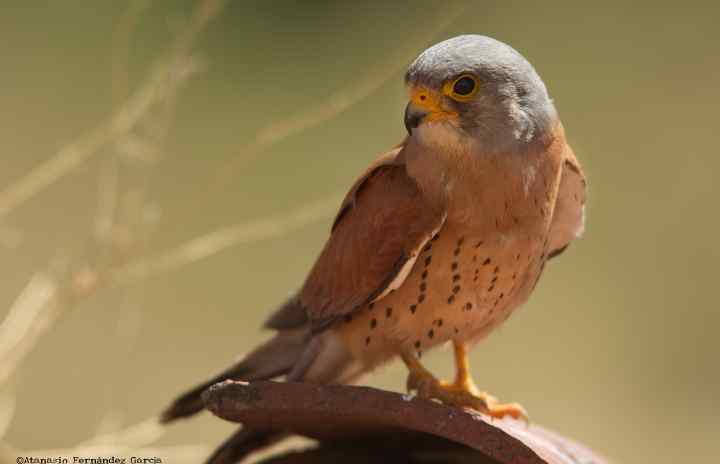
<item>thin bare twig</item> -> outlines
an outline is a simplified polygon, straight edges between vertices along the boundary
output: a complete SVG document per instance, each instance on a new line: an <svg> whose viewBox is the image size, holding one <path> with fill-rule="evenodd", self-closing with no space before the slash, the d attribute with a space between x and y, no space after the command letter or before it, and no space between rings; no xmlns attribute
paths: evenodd
<svg viewBox="0 0 720 464"><path fill-rule="evenodd" d="M223 4L217 0L205 0L200 3L188 32L182 35L169 58L161 61L144 86L105 123L86 136L69 145L25 176L11 185L0 194L0 219L25 201L41 191L91 157L108 142L128 135L132 129L148 115L149 111L159 103L171 99L189 74L191 61L187 55L195 38ZM60 284L47 274L42 272L33 277L17 299L0 327L0 383L5 382L38 340L50 327L59 315L58 294L61 290ZM88 272L93 289L100 277Z"/></svg>
<svg viewBox="0 0 720 464"><path fill-rule="evenodd" d="M161 67L158 71L154 72L147 84L112 117L93 131L62 149L54 156L42 163L25 176L9 185L4 191L0 192L0 218L4 217L26 201L42 191L89 159L110 141L128 132L142 118L149 108L175 90L178 84L186 77L188 73L180 73L177 79L166 79L167 68Z"/></svg>
<svg viewBox="0 0 720 464"><path fill-rule="evenodd" d="M113 27L112 38L112 54L111 67L113 108L120 107L127 99L129 95L129 58L133 33L137 26L143 13L148 9L151 4L150 0L130 0L125 10ZM118 148L111 153L100 167L98 187L97 208L93 229L98 242L108 243L115 222L118 207L120 182L119 167L120 149ZM124 147L124 144L116 144Z"/></svg>
<svg viewBox="0 0 720 464"><path fill-rule="evenodd" d="M223 162L214 175L215 179L202 198L206 198L228 184L231 179L235 177L238 169L245 163L252 160L271 146L289 137L318 126L350 108L376 91L398 72L404 68L422 46L430 42L439 34L450 26L464 12L464 5L456 4L443 13L443 19L433 27L425 29L402 45L384 61L372 67L362 77L335 91L317 105L284 119L270 123L257 131L253 140L248 144L239 149L237 154L227 161Z"/></svg>
<svg viewBox="0 0 720 464"><path fill-rule="evenodd" d="M15 397L7 393L0 393L0 440L4 437L10 427L12 421L15 416L16 402Z"/></svg>
<svg viewBox="0 0 720 464"><path fill-rule="evenodd" d="M193 239L156 257L141 258L114 270L108 269L103 276L89 269L78 270L71 278L72 295L86 296L108 285L113 286L137 282L147 277L172 271L178 268L209 257L231 247L285 235L334 214L342 196L334 195L328 198L306 204L292 211L272 215L253 221L226 227ZM0 326L0 384L7 380L45 332L50 329L63 308L59 296L62 286L47 273L38 273L30 281L12 306L7 316Z"/></svg>
<svg viewBox="0 0 720 464"><path fill-rule="evenodd" d="M186 33L180 37L169 58L161 62L151 74L142 88L105 122L89 133L64 147L51 158L43 162L23 177L12 183L0 193L0 219L6 216L29 199L41 192L61 178L92 157L104 146L114 140L127 134L145 115L155 104L164 100L175 92L180 85L184 83L194 69L188 55L197 36L219 12L224 4L223 0L205 0L200 2Z"/></svg>
<svg viewBox="0 0 720 464"><path fill-rule="evenodd" d="M336 194L328 198L304 205L292 211L272 215L250 222L229 226L190 240L183 244L159 255L131 263L114 272L113 284L125 284L135 282L142 278L171 271L181 267L209 257L231 247L256 241L269 239L285 235L331 215L337 210L341 196Z"/></svg>
<svg viewBox="0 0 720 464"><path fill-rule="evenodd" d="M112 68L112 88L113 106L119 105L127 100L129 89L128 64L131 47L131 39L133 30L135 29L143 13L151 4L151 0L131 0L126 9L115 25L112 35L113 51L111 64Z"/></svg>
<svg viewBox="0 0 720 464"><path fill-rule="evenodd" d="M120 430L98 435L76 446L84 448L98 446L108 445L128 447L138 447L147 446L156 441L163 436L165 429L158 421L156 417L152 417L143 421Z"/></svg>
<svg viewBox="0 0 720 464"><path fill-rule="evenodd" d="M59 289L58 283L46 273L40 272L33 276L17 298L0 326L0 384L4 383L20 364L39 339L52 325L58 316L57 298Z"/></svg>
<svg viewBox="0 0 720 464"><path fill-rule="evenodd" d="M96 154L109 143L135 140L134 133L144 125L154 142L163 139L167 131L168 117L178 91L195 69L190 53L196 38L219 13L225 1L220 0L198 0L198 5L189 24L178 38L172 50L164 59L160 60L138 92L118 108L109 119L86 135L71 143L0 193L0 220L28 200L44 190ZM12 305L7 315L0 323L0 385L10 377L46 332L51 329L64 310L101 288L109 279L106 275L113 267L103 267L101 260L92 260L89 264L65 276L56 276L48 272L39 272L33 276ZM160 456L171 462L198 462L207 450L202 446L192 446L160 448L150 446L162 436L164 430L152 419L112 433L97 436L72 448L51 450L20 451L4 442L0 441L0 461L4 462L16 456L84 456L141 454L147 456ZM143 204L143 182L128 187L120 185L115 166L111 164L100 180L109 184L99 205L99 222L111 229L119 220L130 222L124 225L133 228L134 234ZM128 11L121 35L127 33L127 39L137 17L149 2L141 0L133 3ZM127 217L118 218L114 213L119 194L134 197L130 208L134 212ZM12 419L13 403L3 401L0 406L0 440L3 436L8 422ZM113 87L125 98L127 80L124 76L115 76L118 80ZM148 124L157 121L148 121L156 107L161 108L163 118L159 125ZM127 56L121 52L117 62L123 67Z"/></svg>

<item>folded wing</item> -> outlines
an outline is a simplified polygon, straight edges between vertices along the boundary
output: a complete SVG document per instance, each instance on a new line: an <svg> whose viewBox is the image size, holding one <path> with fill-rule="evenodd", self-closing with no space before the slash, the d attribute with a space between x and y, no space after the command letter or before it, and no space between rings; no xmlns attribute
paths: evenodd
<svg viewBox="0 0 720 464"><path fill-rule="evenodd" d="M331 235L309 275L299 295L300 303L305 308L315 331L320 330L338 318L354 312L400 285L411 269L421 249L443 225L444 211L430 205L414 181L407 173L402 154L402 146L378 160L355 184L346 197L335 221Z"/></svg>

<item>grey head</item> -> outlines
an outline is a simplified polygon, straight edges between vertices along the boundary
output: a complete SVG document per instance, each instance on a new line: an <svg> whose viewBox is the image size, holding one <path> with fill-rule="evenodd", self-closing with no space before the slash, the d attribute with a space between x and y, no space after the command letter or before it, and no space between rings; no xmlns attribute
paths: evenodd
<svg viewBox="0 0 720 464"><path fill-rule="evenodd" d="M439 43L425 50L410 66L404 78L412 96L406 112L406 126L411 136L427 134L433 130L435 142L441 133L459 140L469 139L485 153L520 151L551 133L557 120L557 114L544 84L531 64L518 52L508 45L489 37L478 35L462 35Z"/></svg>

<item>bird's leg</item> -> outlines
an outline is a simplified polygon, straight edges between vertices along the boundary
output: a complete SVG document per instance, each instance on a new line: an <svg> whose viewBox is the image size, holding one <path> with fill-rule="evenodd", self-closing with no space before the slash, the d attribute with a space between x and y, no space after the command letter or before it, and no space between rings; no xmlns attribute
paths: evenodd
<svg viewBox="0 0 720 464"><path fill-rule="evenodd" d="M426 370L412 353L403 353L402 358L409 370L407 385L408 390L416 390L419 397L438 400L445 404L460 407L468 407L496 418L501 418L507 416L527 420L525 410L517 403L503 404L498 403L497 399L490 395L477 389L470 375L466 344L462 342L454 341L454 349L456 364L456 379L452 383L436 379L430 372Z"/></svg>
<svg viewBox="0 0 720 464"><path fill-rule="evenodd" d="M487 405L487 411L482 411L493 417L503 417L507 415L527 421L527 416L523 407L516 403L502 404L493 396L483 391L479 391L474 382L470 373L467 346L464 342L454 340L453 342L456 365L456 375L455 382L450 387L455 390L479 399Z"/></svg>
<svg viewBox="0 0 720 464"><path fill-rule="evenodd" d="M467 346L464 342L453 341L454 352L456 367L456 377L452 387L460 391L464 391L482 399L487 403L497 403L497 399L485 392L480 392L473 380L470 372L469 361L467 350Z"/></svg>
<svg viewBox="0 0 720 464"><path fill-rule="evenodd" d="M427 398L431 398L432 386L441 382L421 364L417 357L410 352L403 352L401 356L409 371L406 383L406 388L408 392L412 391L416 391L420 397Z"/></svg>

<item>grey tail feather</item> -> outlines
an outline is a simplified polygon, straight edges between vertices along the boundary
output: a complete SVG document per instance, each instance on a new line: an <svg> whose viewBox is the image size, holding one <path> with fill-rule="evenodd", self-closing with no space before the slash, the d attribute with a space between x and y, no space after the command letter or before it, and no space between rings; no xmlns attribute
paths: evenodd
<svg viewBox="0 0 720 464"><path fill-rule="evenodd" d="M277 330L286 330L304 326L309 322L307 314L297 295L292 295L286 302L270 315L264 324L265 328Z"/></svg>
<svg viewBox="0 0 720 464"><path fill-rule="evenodd" d="M213 378L193 388L180 396L168 407L162 412L159 419L161 423L168 423L176 420L194 415L204 409L204 404L201 397L202 393L213 384L229 379L250 381L257 380L266 380L287 374L294 366L305 349L308 341L309 331L303 327L290 330L286 330L279 332L270 340L257 348L232 366Z"/></svg>
<svg viewBox="0 0 720 464"><path fill-rule="evenodd" d="M205 464L236 464L241 462L251 454L262 449L273 445L291 435L283 430L263 429L257 429L241 427L215 450L211 456L206 460ZM310 363L310 359L304 359L307 357L314 358L317 353L310 342L287 376L288 381L301 381Z"/></svg>
<svg viewBox="0 0 720 464"><path fill-rule="evenodd" d="M215 383L229 379L250 381L255 380L266 380L285 375L292 381L300 381L317 353L317 347L311 343L310 325L305 311L295 295L271 315L264 327L279 331L275 337L217 376L185 393L173 402L162 414L160 419L162 423L167 423L183 417L191 416L205 408L201 396L204 391ZM207 460L205 464L232 464L239 463L250 454L275 443L288 436L287 432L275 430L246 428L240 428L221 445Z"/></svg>

